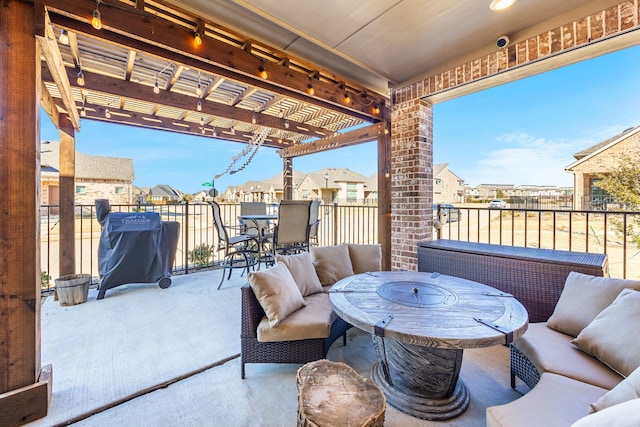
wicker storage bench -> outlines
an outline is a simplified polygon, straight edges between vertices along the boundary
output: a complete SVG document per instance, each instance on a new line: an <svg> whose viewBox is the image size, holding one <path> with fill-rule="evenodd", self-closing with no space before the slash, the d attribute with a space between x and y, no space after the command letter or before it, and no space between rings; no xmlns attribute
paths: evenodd
<svg viewBox="0 0 640 427"><path fill-rule="evenodd" d="M418 243L418 271L433 272L464 278L485 284L511 294L521 302L529 312L529 322L544 322L550 317L559 298L568 274L572 271L598 276L608 276L608 263L606 254L574 252L459 241L441 239Z"/></svg>

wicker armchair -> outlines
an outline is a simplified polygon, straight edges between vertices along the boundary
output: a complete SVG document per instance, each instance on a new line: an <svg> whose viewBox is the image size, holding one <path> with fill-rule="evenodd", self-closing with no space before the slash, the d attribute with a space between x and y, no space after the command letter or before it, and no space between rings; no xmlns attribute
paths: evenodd
<svg viewBox="0 0 640 427"><path fill-rule="evenodd" d="M312 339L274 342L259 342L257 338L257 328L265 313L250 287L247 283L241 289L241 377L245 379L245 363L297 363L301 364L325 358L329 349L335 340L343 335L343 344L346 345L346 331L353 326L337 316L331 327L329 337Z"/></svg>

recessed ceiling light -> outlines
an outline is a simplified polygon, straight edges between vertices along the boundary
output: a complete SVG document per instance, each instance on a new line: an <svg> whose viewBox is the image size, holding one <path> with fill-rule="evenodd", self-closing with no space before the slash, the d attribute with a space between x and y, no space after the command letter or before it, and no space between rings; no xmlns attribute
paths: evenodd
<svg viewBox="0 0 640 427"><path fill-rule="evenodd" d="M490 7L491 10L498 11L506 9L512 6L517 0L492 0Z"/></svg>

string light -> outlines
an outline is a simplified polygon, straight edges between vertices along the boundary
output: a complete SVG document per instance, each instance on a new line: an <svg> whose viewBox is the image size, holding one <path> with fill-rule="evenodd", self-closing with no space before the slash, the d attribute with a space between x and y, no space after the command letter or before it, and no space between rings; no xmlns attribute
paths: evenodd
<svg viewBox="0 0 640 427"><path fill-rule="evenodd" d="M59 42L64 45L68 45L69 43L69 38L68 34L66 30L62 29L59 38Z"/></svg>
<svg viewBox="0 0 640 427"><path fill-rule="evenodd" d="M217 130L215 126L214 126L212 130L212 135L213 137L217 137Z"/></svg>
<svg viewBox="0 0 640 427"><path fill-rule="evenodd" d="M284 125L285 128L288 129L289 129L290 125L289 121L287 120L289 119L285 120Z"/></svg>
<svg viewBox="0 0 640 427"><path fill-rule="evenodd" d="M349 93L347 92L345 92L344 97L344 101L346 104L350 104L351 103L351 99Z"/></svg>
<svg viewBox="0 0 640 427"><path fill-rule="evenodd" d="M266 68L263 64L259 69L260 77L264 79L267 79L268 77L268 73Z"/></svg>
<svg viewBox="0 0 640 427"><path fill-rule="evenodd" d="M158 81L158 77L156 74L156 77L154 85L153 91L155 94L159 94L160 92L160 90Z"/></svg>
<svg viewBox="0 0 640 427"><path fill-rule="evenodd" d="M101 0L97 0L96 3L96 8L93 12L92 19L92 25L96 30L100 30L102 28L101 15L100 11L99 11L98 7L101 2Z"/></svg>
<svg viewBox="0 0 640 427"><path fill-rule="evenodd" d="M201 84L201 76L199 71L198 76L198 82L197 87L195 92L198 97L199 97L203 94L203 90Z"/></svg>
<svg viewBox="0 0 640 427"><path fill-rule="evenodd" d="M308 85L307 89L307 93L312 96L315 94L315 90L312 83L310 82Z"/></svg>
<svg viewBox="0 0 640 427"><path fill-rule="evenodd" d="M254 113L251 120L252 124L256 124L257 120L256 116Z"/></svg>
<svg viewBox="0 0 640 427"><path fill-rule="evenodd" d="M387 124L385 121L384 129L384 133L385 135L389 134L389 130L387 126Z"/></svg>
<svg viewBox="0 0 640 427"><path fill-rule="evenodd" d="M197 111L202 111L202 101L200 100L198 100L197 107Z"/></svg>
<svg viewBox="0 0 640 427"><path fill-rule="evenodd" d="M195 31L193 37L194 35L194 43L196 47L197 47L201 46L203 41L202 40L200 33L197 31Z"/></svg>
<svg viewBox="0 0 640 427"><path fill-rule="evenodd" d="M111 118L111 114L109 109L109 105L110 105L109 103L105 110L105 117L107 118Z"/></svg>
<svg viewBox="0 0 640 427"><path fill-rule="evenodd" d="M81 68L78 72L77 77L77 84L80 86L84 86L85 84L84 75L82 70Z"/></svg>
<svg viewBox="0 0 640 427"><path fill-rule="evenodd" d="M380 108L377 104L375 105L374 105L373 109L373 113L377 115L378 114L380 113Z"/></svg>

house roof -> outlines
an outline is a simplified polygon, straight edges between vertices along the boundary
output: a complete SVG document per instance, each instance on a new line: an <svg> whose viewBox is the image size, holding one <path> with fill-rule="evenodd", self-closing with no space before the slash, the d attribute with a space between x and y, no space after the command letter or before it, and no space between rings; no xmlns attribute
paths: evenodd
<svg viewBox="0 0 640 427"><path fill-rule="evenodd" d="M606 140L591 146L574 154L576 161L566 167L565 170L570 171L576 166L594 156L602 152L624 140L640 132L640 126L630 128L626 129L622 132Z"/></svg>
<svg viewBox="0 0 640 427"><path fill-rule="evenodd" d="M149 194L153 196L167 197L172 198L182 198L182 193L178 190L174 188L169 185L164 184L160 184L150 189Z"/></svg>
<svg viewBox="0 0 640 427"><path fill-rule="evenodd" d="M123 158L89 155L76 151L75 160L75 177L79 179L113 180L133 182L135 178L133 160L129 158ZM59 175L60 149L59 141L43 141L41 144L41 173L55 175Z"/></svg>

